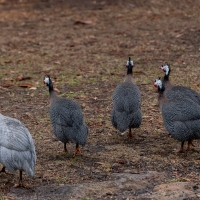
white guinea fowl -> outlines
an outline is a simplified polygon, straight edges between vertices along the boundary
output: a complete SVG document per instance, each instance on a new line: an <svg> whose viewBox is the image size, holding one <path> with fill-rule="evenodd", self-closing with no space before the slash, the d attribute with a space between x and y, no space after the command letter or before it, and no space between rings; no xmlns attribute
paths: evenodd
<svg viewBox="0 0 200 200"><path fill-rule="evenodd" d="M12 172L13 171L18 170L20 171L19 180L18 184L15 184L15 187L22 186L23 186L22 177L22 172L24 171L29 177L33 178L34 176L34 170L36 162L36 156L34 143L30 133L26 127L19 120L5 116L1 114L0 115L0 162L3 166L1 172L5 172L5 168Z"/></svg>
<svg viewBox="0 0 200 200"><path fill-rule="evenodd" d="M60 141L64 143L64 152L67 152L66 143L71 142L75 143L76 145L76 149L74 153L75 157L78 152L82 154L80 150L79 145L85 145L87 141L87 137L89 133L88 129L84 121L82 111L80 106L74 101L70 99L62 97L58 97L54 90L52 81L50 77L45 77L44 79L44 83L49 87L50 99L50 118L52 125L53 131L55 135Z"/></svg>

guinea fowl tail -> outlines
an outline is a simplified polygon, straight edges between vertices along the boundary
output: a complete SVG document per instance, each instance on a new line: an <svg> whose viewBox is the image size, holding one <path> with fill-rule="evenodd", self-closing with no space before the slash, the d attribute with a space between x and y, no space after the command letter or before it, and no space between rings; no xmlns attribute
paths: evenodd
<svg viewBox="0 0 200 200"><path fill-rule="evenodd" d="M82 123L84 124L77 126L69 128L68 129L68 140L74 143L79 144L83 146L87 143L87 136L89 135L88 126L87 128L86 124Z"/></svg>

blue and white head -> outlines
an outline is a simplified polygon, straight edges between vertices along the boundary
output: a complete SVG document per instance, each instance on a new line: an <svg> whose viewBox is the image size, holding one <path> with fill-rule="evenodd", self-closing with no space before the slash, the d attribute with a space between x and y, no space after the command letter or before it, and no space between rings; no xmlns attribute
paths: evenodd
<svg viewBox="0 0 200 200"><path fill-rule="evenodd" d="M49 76L45 76L44 79L44 85L45 83L48 87L50 84L51 80Z"/></svg>
<svg viewBox="0 0 200 200"><path fill-rule="evenodd" d="M130 67L129 66L133 67L134 66L134 62L132 61L130 57L129 58L129 59L126 64L126 67Z"/></svg>
<svg viewBox="0 0 200 200"><path fill-rule="evenodd" d="M127 74L132 74L132 68L134 67L134 63L129 56L129 59L126 64L127 70Z"/></svg>
<svg viewBox="0 0 200 200"><path fill-rule="evenodd" d="M159 90L163 90L164 88L164 86L162 81L159 77L159 79L155 79L154 83L154 87L158 88Z"/></svg>
<svg viewBox="0 0 200 200"><path fill-rule="evenodd" d="M51 79L50 76L45 76L44 79L44 84L46 84L49 88L49 90L50 92L54 90L53 88L53 84Z"/></svg>
<svg viewBox="0 0 200 200"><path fill-rule="evenodd" d="M164 73L165 71L165 75L169 76L170 72L170 68L169 64L164 64L158 67L163 71Z"/></svg>

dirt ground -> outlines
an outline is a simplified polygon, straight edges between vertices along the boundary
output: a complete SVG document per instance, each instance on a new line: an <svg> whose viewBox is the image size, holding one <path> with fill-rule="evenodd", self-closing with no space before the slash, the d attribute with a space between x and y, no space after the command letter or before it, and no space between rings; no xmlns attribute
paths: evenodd
<svg viewBox="0 0 200 200"><path fill-rule="evenodd" d="M161 114L158 107L156 90L153 86L154 79L164 75L157 67L165 62L171 63L171 82L176 85L183 85L188 86L200 92L199 68L200 64L199 56L200 52L200 0L171 0L167 1L161 0L106 0L102 1L86 0L64 0L56 1L50 0L32 1L18 0L12 1L0 0L0 111L4 115L17 118L23 122L30 131L35 142L37 157L37 163L35 169L35 179L31 179L24 174L23 179L28 188L48 186L60 186L78 184L87 184L113 180L112 173L139 173L153 171L166 174L165 178L161 177L160 182L164 183L185 182L198 184L200 176L200 141L194 141L195 146L185 154L178 154L173 151L180 148L181 143L170 137L163 124ZM71 143L67 145L69 153L62 153L63 144L57 140L53 133L49 117L49 94L48 89L43 83L43 78L46 74L50 75L59 95L73 99L81 105L86 123L90 132L87 145L82 148L83 156L72 157L76 145ZM125 63L129 56L134 60L135 66L133 75L136 83L139 87L142 95L142 102L143 122L139 129L134 129L135 140L128 140L126 131L123 135L113 128L109 118L112 107L112 94L114 89L123 79L126 72ZM0 173L0 200L9 198L10 189L18 180L18 172ZM123 199L109 194L100 199ZM82 199L93 199L83 195Z"/></svg>

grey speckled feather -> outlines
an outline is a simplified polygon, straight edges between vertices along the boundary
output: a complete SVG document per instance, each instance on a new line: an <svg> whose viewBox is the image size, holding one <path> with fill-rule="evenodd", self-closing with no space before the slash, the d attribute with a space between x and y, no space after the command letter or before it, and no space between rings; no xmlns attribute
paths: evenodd
<svg viewBox="0 0 200 200"><path fill-rule="evenodd" d="M142 121L141 104L141 97L140 92L138 86L131 82L124 82L119 85L116 88L113 94L113 109L111 115L111 119L113 126L121 132L123 132L128 128L135 128L139 127Z"/></svg>
<svg viewBox="0 0 200 200"><path fill-rule="evenodd" d="M113 95L113 108L111 112L111 121L114 127L120 131L120 132L124 132L128 127L129 129L129 136L132 137L131 130L131 128L138 128L140 125L142 121L141 102L141 96L140 91L138 87L134 82L132 74L132 69L134 65L130 58L129 57L129 61L127 61L127 66L126 64L127 70L127 74L125 78L123 83L119 84L115 89Z"/></svg>
<svg viewBox="0 0 200 200"><path fill-rule="evenodd" d="M81 145L85 145L87 141L88 131L88 129L86 125L83 120L83 117L82 112L80 107L77 103L72 100L66 98L56 97L55 97L51 104L50 109L50 117L52 124L53 130L57 138L64 143L66 143L69 141L80 144Z"/></svg>
<svg viewBox="0 0 200 200"><path fill-rule="evenodd" d="M175 100L170 100L163 104L162 109L162 114L165 126L168 131L173 137L182 142L200 138L200 106L189 99L173 99Z"/></svg>
<svg viewBox="0 0 200 200"><path fill-rule="evenodd" d="M190 99L185 98L181 99L167 99L165 95L164 96L165 88L162 81L157 79L156 79L154 83L154 86L158 87L158 92L159 94L158 99L160 108L162 112L162 115L165 126L168 131L173 137L182 142L181 150L179 151L183 152L183 146L185 141L188 141L188 149L191 142L195 139L200 139L200 105L199 105Z"/></svg>
<svg viewBox="0 0 200 200"><path fill-rule="evenodd" d="M18 120L13 118L7 117L0 114L0 163L9 170L12 171L19 169L17 170L25 171L28 176L33 178L34 176L34 169L36 161L36 156L34 143L30 133L26 127Z"/></svg>
<svg viewBox="0 0 200 200"><path fill-rule="evenodd" d="M74 101L67 98L62 97L58 97L53 88L53 84L51 79L49 78L51 77L45 77L44 81L47 85L49 87L50 97L50 118L52 125L53 131L56 136L60 141L64 143L64 151L67 151L66 147L66 143L70 141L76 144L76 150L74 154L74 157L78 151L81 153L79 148L79 144L84 146L85 145L87 141L87 137L89 133L88 129L84 121L82 111L80 106Z"/></svg>

